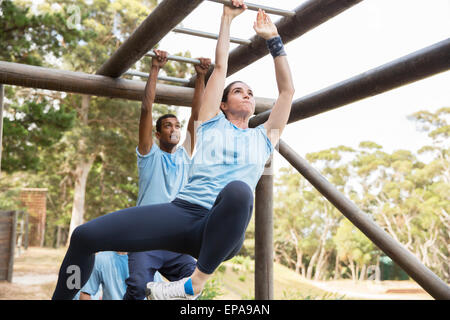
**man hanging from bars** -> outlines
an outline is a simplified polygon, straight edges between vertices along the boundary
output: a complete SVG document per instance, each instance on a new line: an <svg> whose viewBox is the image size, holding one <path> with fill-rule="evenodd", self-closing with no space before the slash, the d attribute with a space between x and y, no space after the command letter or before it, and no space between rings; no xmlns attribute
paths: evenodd
<svg viewBox="0 0 450 320"><path fill-rule="evenodd" d="M152 58L151 68L142 103L139 127L139 141L136 150L139 175L139 189L137 206L165 203L173 200L178 192L186 183L190 160L195 144L195 138L194 123L198 118L200 103L205 87L205 76L211 63L210 59L204 58L199 58L201 63L194 65L197 75L191 113L187 128L186 138L183 144L179 147L181 124L174 114L166 114L158 118L156 122L156 137L158 144L153 141L152 134L153 128L152 107L155 98L157 77L160 70L167 62L167 52L159 50L154 50L156 57ZM192 256L163 250L153 250L155 251L128 252L129 276L126 280L127 289L122 299L127 300L141 300L145 298L146 283L153 282L157 271L170 281L179 280L192 274L196 265L196 261Z"/></svg>

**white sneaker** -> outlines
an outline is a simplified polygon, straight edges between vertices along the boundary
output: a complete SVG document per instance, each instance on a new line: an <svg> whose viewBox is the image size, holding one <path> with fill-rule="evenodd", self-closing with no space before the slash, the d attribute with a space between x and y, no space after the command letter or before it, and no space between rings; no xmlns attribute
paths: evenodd
<svg viewBox="0 0 450 320"><path fill-rule="evenodd" d="M180 280L172 282L151 282L147 283L146 294L148 300L195 300L199 297L201 293L197 295L193 295L186 292L185 285L188 281L187 285L190 286L192 293L192 283L190 278L185 278Z"/></svg>

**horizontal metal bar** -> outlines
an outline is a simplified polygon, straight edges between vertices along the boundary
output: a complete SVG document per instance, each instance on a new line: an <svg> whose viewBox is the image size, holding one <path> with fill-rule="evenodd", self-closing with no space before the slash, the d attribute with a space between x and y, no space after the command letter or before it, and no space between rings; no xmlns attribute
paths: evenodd
<svg viewBox="0 0 450 320"><path fill-rule="evenodd" d="M189 79L180 78L174 77L158 75L158 80L175 82L184 84L189 83ZM148 78L149 74L147 73L134 70L129 70L124 74L127 75L137 76L139 77Z"/></svg>
<svg viewBox="0 0 450 320"><path fill-rule="evenodd" d="M190 63L196 65L201 63L200 60L196 59L179 56L173 55L168 55L167 59L170 60L179 62ZM152 57L156 57L156 54L153 52L151 51L145 54L145 55L154 58ZM214 64L211 64L211 66L214 66Z"/></svg>
<svg viewBox="0 0 450 320"><path fill-rule="evenodd" d="M212 39L218 39L218 35L216 34L191 29L187 28L177 27L171 30L173 31L173 32L186 34L196 36ZM238 44L242 44L246 45L251 43L251 41L247 39L243 39L232 37L230 37L230 42L236 43Z"/></svg>
<svg viewBox="0 0 450 320"><path fill-rule="evenodd" d="M267 13L283 16L285 16L289 17L295 15L295 12L288 10L281 9L269 7L261 5L249 3L245 2L249 10L257 11L260 9L264 10ZM231 0L209 0L209 1L228 5L231 4Z"/></svg>
<svg viewBox="0 0 450 320"><path fill-rule="evenodd" d="M140 25L133 32L130 36L104 64L100 68L97 72L97 74L116 78L121 76L125 72L132 67L134 63L141 59L143 55L156 45L160 40L164 38L171 29L176 26L196 8L204 1L202 0L192 0L188 1L182 0L165 0L160 3Z"/></svg>
<svg viewBox="0 0 450 320"><path fill-rule="evenodd" d="M289 17L284 17L275 22L278 32L282 39L284 44L296 39L307 32L324 23L342 12L363 1L364 0L309 0L301 3L295 10L295 16ZM250 40L252 44L246 45L240 45L232 50L229 55L227 73L227 77L239 71L260 59L269 54L266 42L262 37L255 35ZM189 86L192 87L195 85L195 74L190 80ZM212 67L206 76L207 80L212 72Z"/></svg>
<svg viewBox="0 0 450 320"><path fill-rule="evenodd" d="M2 61L0 61L0 84L4 84L66 92L96 96L125 99L137 101L142 101L146 84L145 81L130 80L121 78L115 78L78 72L54 69ZM158 83L156 86L156 92L155 103L191 107L194 92L194 88ZM270 109L275 101L272 99L260 97L255 97L256 104L255 111L257 113Z"/></svg>
<svg viewBox="0 0 450 320"><path fill-rule="evenodd" d="M290 123L322 113L387 91L450 69L450 38L380 66L321 90L301 98L297 99L293 102L288 122ZM255 127L267 120L271 111L266 111L250 119L249 125Z"/></svg>
<svg viewBox="0 0 450 320"><path fill-rule="evenodd" d="M301 174L324 196L347 218L373 242L377 246L402 268L410 276L432 296L436 299L450 299L450 287L428 268L424 264L379 226L365 213L361 210L351 201L341 193L313 167L304 159L299 155L286 143L280 139L277 149L282 156Z"/></svg>
<svg viewBox="0 0 450 320"><path fill-rule="evenodd" d="M143 100L146 83L145 81L130 80L121 78L115 78L78 72L61 70L0 61L0 83L19 86L82 94L139 101ZM181 106L191 106L194 90L193 88L158 83L156 86L156 93L155 102L165 104Z"/></svg>

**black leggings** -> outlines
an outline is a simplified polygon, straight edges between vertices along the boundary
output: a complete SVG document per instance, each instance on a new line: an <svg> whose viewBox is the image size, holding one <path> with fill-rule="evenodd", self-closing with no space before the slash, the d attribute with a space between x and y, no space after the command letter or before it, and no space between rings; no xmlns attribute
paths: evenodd
<svg viewBox="0 0 450 320"><path fill-rule="evenodd" d="M121 210L99 217L76 228L71 236L70 245L60 268L57 285L53 295L53 299L72 299L89 278L95 261L95 253L101 251L116 251L133 252L155 250L167 250L180 253L185 253L197 258L197 268L207 274L212 274L217 267L224 261L233 257L240 249L243 243L246 229L251 218L253 206L253 195L251 189L246 183L239 181L232 181L219 194L213 206L210 210L180 199L176 199L170 203L136 207Z"/></svg>

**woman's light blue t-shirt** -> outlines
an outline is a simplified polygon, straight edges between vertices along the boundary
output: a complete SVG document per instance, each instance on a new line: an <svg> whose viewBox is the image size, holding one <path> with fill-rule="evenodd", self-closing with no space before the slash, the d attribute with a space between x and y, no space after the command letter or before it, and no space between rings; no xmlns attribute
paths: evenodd
<svg viewBox="0 0 450 320"><path fill-rule="evenodd" d="M176 197L207 208L211 209L220 191L231 181L238 180L245 182L254 190L259 179L263 173L266 162L273 151L273 147L263 125L253 128L243 129L239 128L225 118L221 111L217 116L203 123L197 130L196 151L192 159L188 181Z"/></svg>
<svg viewBox="0 0 450 320"><path fill-rule="evenodd" d="M162 151L156 143L153 143L152 147L149 153L145 155L141 155L136 147L137 159L137 163L139 174L139 188L137 206L165 203L172 201L187 181L188 174L191 160L184 147L178 147L174 153L169 153Z"/></svg>

